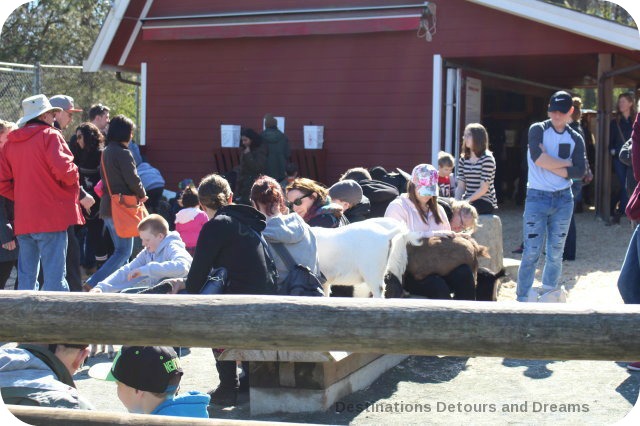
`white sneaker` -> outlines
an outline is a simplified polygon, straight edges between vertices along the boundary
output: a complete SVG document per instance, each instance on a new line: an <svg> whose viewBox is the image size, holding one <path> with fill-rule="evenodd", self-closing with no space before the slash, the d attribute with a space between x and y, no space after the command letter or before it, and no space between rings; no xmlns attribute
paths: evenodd
<svg viewBox="0 0 640 426"><path fill-rule="evenodd" d="M568 293L563 285L559 288L553 289L545 292L539 296L538 301L540 303L566 303Z"/></svg>
<svg viewBox="0 0 640 426"><path fill-rule="evenodd" d="M565 303L567 298L568 294L564 286L557 288L543 285L539 287L533 287L529 290L528 297L528 303Z"/></svg>

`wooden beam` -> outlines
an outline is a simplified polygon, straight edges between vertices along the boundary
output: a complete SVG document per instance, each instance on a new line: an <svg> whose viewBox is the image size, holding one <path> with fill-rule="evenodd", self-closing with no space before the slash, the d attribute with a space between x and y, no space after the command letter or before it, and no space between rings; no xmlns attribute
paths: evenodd
<svg viewBox="0 0 640 426"><path fill-rule="evenodd" d="M53 408L6 405L10 412L20 420L29 425L40 426L72 426L77 425L108 426L116 425L141 426L201 426L229 426L252 425L260 426L275 425L281 425L285 423L239 420L207 419L187 418L181 417L107 412ZM286 425L294 425L292 422Z"/></svg>
<svg viewBox="0 0 640 426"><path fill-rule="evenodd" d="M609 152L609 123L613 106L613 80L610 78L603 80L601 79L603 75L612 69L612 54L598 54L598 114L596 134L596 152L595 179L596 215L609 223L611 218L610 212L611 194L612 157Z"/></svg>
<svg viewBox="0 0 640 426"><path fill-rule="evenodd" d="M355 299L258 296L185 296L73 293L13 291L0 293L0 308L5 322L0 329L0 341L63 343L87 343L97 341L116 344L203 347L223 347L239 349L272 349L302 351L342 350L352 352L421 355L490 356L530 359L550 359L633 360L640 354L640 336L635 329L640 319L640 305L616 305L591 307L579 305L476 302L404 299Z"/></svg>

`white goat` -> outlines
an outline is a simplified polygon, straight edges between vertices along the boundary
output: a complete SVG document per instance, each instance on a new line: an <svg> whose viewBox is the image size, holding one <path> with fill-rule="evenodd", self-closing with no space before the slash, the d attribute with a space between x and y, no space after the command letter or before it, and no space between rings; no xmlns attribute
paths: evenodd
<svg viewBox="0 0 640 426"><path fill-rule="evenodd" d="M382 298L385 293L385 277L388 272L398 277L403 277L407 264L407 244L419 245L419 234L409 232L405 224L394 219L388 218L374 218L337 228L311 228L317 242L320 269L327 279L324 290L326 295L330 294L330 285L348 285L356 287L362 283L366 283L373 297Z"/></svg>

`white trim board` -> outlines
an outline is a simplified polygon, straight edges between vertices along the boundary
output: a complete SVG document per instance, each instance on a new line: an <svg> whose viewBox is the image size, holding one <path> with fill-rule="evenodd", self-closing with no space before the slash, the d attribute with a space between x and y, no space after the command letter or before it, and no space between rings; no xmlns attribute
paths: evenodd
<svg viewBox="0 0 640 426"><path fill-rule="evenodd" d="M148 12L152 5L153 0L147 0L141 14L140 18L137 20L136 25L127 43L118 63L119 66L123 66L125 63L136 39L142 26L142 19L146 18Z"/></svg>
<svg viewBox="0 0 640 426"><path fill-rule="evenodd" d="M524 0L468 0L466 1L487 7L573 33L608 44L631 50L640 50L640 38L638 30L621 25L614 22L592 16L576 11L567 9L540 1Z"/></svg>
<svg viewBox="0 0 640 426"><path fill-rule="evenodd" d="M115 4L110 10L98 36L94 44L87 60L83 61L83 72L96 72L100 70L107 52L119 27L125 12L129 4L129 0L115 0Z"/></svg>

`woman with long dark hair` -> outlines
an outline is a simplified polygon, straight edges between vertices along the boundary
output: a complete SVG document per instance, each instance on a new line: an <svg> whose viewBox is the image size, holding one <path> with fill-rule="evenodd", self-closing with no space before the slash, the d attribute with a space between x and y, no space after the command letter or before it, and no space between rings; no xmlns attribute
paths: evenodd
<svg viewBox="0 0 640 426"><path fill-rule="evenodd" d="M74 162L78 167L81 187L96 200L89 212L85 212L86 225L76 225L76 232L80 246L82 264L88 271L95 272L98 262L104 263L108 256L108 244L104 238L111 238L104 234L104 221L99 217L100 205L100 198L95 191L95 187L100 180L100 169L101 153L104 146L104 138L98 127L88 121L78 126L70 144L74 146Z"/></svg>
<svg viewBox="0 0 640 426"><path fill-rule="evenodd" d="M132 155L128 148L129 141L132 139L134 127L133 121L121 114L111 119L107 135L107 145L102 154L101 177L104 183L104 189L99 212L110 235L114 246L114 252L101 268L86 281L85 290L89 290L112 273L128 262L133 250L133 238L122 238L117 235L111 211L111 194L136 195L139 201L144 202L148 199L140 179L136 171L136 166Z"/></svg>
<svg viewBox="0 0 640 426"><path fill-rule="evenodd" d="M390 217L406 223L410 231L421 233L422 237L427 238L436 237L451 238L457 235L451 228L445 210L439 204L437 199L438 189L438 172L431 164L420 164L414 168L407 186L407 193L400 196L390 203L384 217ZM475 283L471 267L467 265L460 265L445 277L437 275L431 275L417 282L410 274L406 274L405 281L405 289L411 293L434 299L451 299L451 293L454 299L463 300L475 300Z"/></svg>
<svg viewBox="0 0 640 426"><path fill-rule="evenodd" d="M243 128L241 131L241 153L239 171L235 191L235 199L237 203L250 205L249 195L252 186L257 177L265 173L267 157L266 145L264 145L261 137L253 130L249 128Z"/></svg>
<svg viewBox="0 0 640 426"><path fill-rule="evenodd" d="M619 184L620 190L613 200L611 208L614 218L614 222L619 222L620 217L624 215L627 203L629 199L626 186L627 166L619 160L619 154L622 147L631 135L637 112L633 93L627 92L619 95L617 103L617 109L615 118L610 123L610 153L613 158L613 168Z"/></svg>
<svg viewBox="0 0 640 426"><path fill-rule="evenodd" d="M488 149L488 134L485 127L478 123L470 123L464 130L463 154L459 161L457 172L458 183L455 192L455 199L467 201L476 208L478 214L491 214L497 207L497 202L494 182L496 171L496 163L494 157Z"/></svg>

